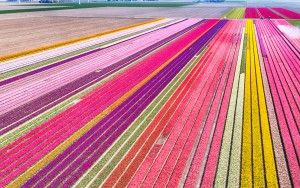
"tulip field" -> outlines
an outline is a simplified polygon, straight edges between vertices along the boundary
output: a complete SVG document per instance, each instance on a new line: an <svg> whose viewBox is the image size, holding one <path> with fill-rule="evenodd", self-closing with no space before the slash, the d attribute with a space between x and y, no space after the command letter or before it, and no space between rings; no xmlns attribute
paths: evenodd
<svg viewBox="0 0 300 188"><path fill-rule="evenodd" d="M275 8L257 7L249 7L245 8L233 8L222 17L227 18L233 19L248 18L254 18L254 19L258 18L273 19L300 19L300 14L296 12L292 11L288 9L282 8Z"/></svg>
<svg viewBox="0 0 300 188"><path fill-rule="evenodd" d="M144 20L92 35L88 34L78 38L6 54L0 56L0 187L182 187L300 187L300 30L285 19L300 19L300 13L284 8L246 7L248 8L234 8L221 18L210 19L192 18L161 18Z"/></svg>

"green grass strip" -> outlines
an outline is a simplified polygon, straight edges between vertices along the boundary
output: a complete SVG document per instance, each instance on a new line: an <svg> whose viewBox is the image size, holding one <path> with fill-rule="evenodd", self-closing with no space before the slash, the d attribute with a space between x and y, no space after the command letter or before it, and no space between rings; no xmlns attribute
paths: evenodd
<svg viewBox="0 0 300 188"><path fill-rule="evenodd" d="M240 74L246 73L245 72L246 57L247 44L246 46L248 35L247 37L247 33L245 31L243 45L243 50L241 64Z"/></svg>
<svg viewBox="0 0 300 188"><path fill-rule="evenodd" d="M168 100L183 81L190 72L205 51L204 49L201 54L196 58L195 58L182 70L176 76L168 85L151 103L129 127L120 137L106 152L100 159L77 183L75 187L86 187L92 181L91 187L99 187L116 166L146 128L147 126L154 118L163 106ZM98 177L93 181L93 178L96 176ZM101 171L100 176L98 173Z"/></svg>
<svg viewBox="0 0 300 188"><path fill-rule="evenodd" d="M133 36L138 35L151 30L164 26L173 22L174 21L170 21L168 22L159 24L149 28L119 37L102 43L87 47L71 52L61 55L52 58L30 65L6 72L0 75L0 80L8 79L8 78L27 72L37 69L41 67L49 65L65 59L73 57L87 52L90 51L106 46Z"/></svg>
<svg viewBox="0 0 300 188"><path fill-rule="evenodd" d="M228 18L230 14L234 11L234 8L232 8L221 17L223 18Z"/></svg>
<svg viewBox="0 0 300 188"><path fill-rule="evenodd" d="M288 20L289 22L295 26L300 28L300 20Z"/></svg>
<svg viewBox="0 0 300 188"><path fill-rule="evenodd" d="M190 3L182 2L184 3L178 2L174 2L167 3L163 2L159 3L153 3L149 2L145 3L141 2L122 3L104 2L102 3L83 3L79 5L78 3L72 3L52 4L42 4L22 5L16 5L19 6L49 6L46 8L36 8L22 9L4 10L0 10L0 14L4 14L21 13L28 12L45 11L58 10L77 9L88 8L109 7L179 7L193 4L194 3Z"/></svg>
<svg viewBox="0 0 300 188"><path fill-rule="evenodd" d="M244 18L244 16L245 8L232 8L234 9L230 9L232 10L228 12L222 17L226 18L231 19L239 19Z"/></svg>

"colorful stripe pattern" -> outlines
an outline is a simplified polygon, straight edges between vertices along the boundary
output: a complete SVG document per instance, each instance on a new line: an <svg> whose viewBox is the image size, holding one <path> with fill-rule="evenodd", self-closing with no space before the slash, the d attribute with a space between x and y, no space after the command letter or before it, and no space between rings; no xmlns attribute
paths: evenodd
<svg viewBox="0 0 300 188"><path fill-rule="evenodd" d="M283 20L237 20L164 19L123 30L97 38L45 51L41 53L3 62L3 73L13 71L15 72L0 81L1 92L0 119L0 187L128 187L176 187L180 186L191 187L300 187L299 147L300 137L300 67L300 30ZM246 9L246 16L271 15L270 9ZM16 71L35 64L39 65L27 71ZM63 58L61 50L75 54ZM57 61L41 63L55 57L59 57Z"/></svg>
<svg viewBox="0 0 300 188"><path fill-rule="evenodd" d="M296 12L283 8L275 8L271 9L273 10L277 13L281 15L286 18L291 19L300 19L300 14Z"/></svg>
<svg viewBox="0 0 300 188"><path fill-rule="evenodd" d="M245 9L245 13L244 17L246 18L261 19L300 19L300 14L296 12L289 10L285 8L273 8L259 7L253 8L255 7L248 7Z"/></svg>

